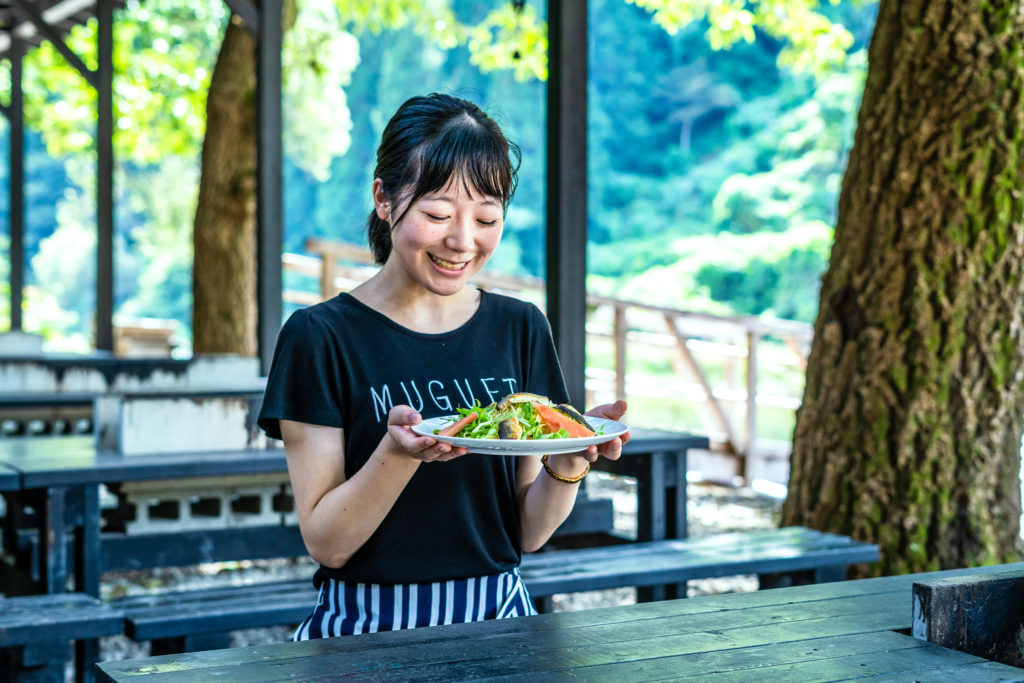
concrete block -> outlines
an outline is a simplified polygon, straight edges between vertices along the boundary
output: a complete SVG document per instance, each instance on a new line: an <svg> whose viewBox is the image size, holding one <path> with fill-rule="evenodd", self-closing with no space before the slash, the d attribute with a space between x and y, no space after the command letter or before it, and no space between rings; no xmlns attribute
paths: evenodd
<svg viewBox="0 0 1024 683"><path fill-rule="evenodd" d="M273 445L257 426L256 421L262 401L262 393L238 392L198 393L176 394L105 394L97 396L94 402L95 433L98 447L127 455L184 452L211 452L266 448Z"/></svg>
<svg viewBox="0 0 1024 683"><path fill-rule="evenodd" d="M287 472L212 478L198 478L124 483L121 487L121 494L134 511L134 520L125 523L126 532L130 534L153 533L186 530L278 525L282 520L282 514L277 508L280 504L279 499L288 484Z"/></svg>
<svg viewBox="0 0 1024 683"><path fill-rule="evenodd" d="M917 582L913 586L913 603L912 636L918 639L1012 666L1024 667L1024 571L1008 571L990 574L948 578Z"/></svg>
<svg viewBox="0 0 1024 683"><path fill-rule="evenodd" d="M0 385L4 394L98 394L106 392L193 391L217 390L224 391L244 391L263 390L266 378L260 378L259 359L228 355L202 355L186 360L163 358L121 358L100 355L92 356L34 353L8 357L0 351Z"/></svg>
<svg viewBox="0 0 1024 683"><path fill-rule="evenodd" d="M0 333L0 356L26 356L43 354L43 339L41 335L19 331L10 330L6 332Z"/></svg>

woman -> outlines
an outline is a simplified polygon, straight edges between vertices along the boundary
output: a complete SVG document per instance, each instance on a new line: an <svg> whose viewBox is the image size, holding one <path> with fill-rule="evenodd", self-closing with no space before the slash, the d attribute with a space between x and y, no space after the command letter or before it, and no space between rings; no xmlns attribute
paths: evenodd
<svg viewBox="0 0 1024 683"><path fill-rule="evenodd" d="M374 207L368 226L369 242L381 270L352 291L295 313L281 331L258 424L272 437L283 438L300 529L309 553L321 565L313 579L320 592L318 604L296 632L295 640L523 615L535 613L518 571L521 553L539 549L571 511L580 482L599 449L548 458L474 455L411 431L422 420L521 391L543 394L560 403L568 399L546 320L534 305L466 286L499 246L505 212L514 192L519 153L493 121L472 102L435 94L406 101L391 119L382 136L372 188ZM587 413L618 420L626 410L621 401ZM603 457L618 459L625 435L599 447Z"/></svg>

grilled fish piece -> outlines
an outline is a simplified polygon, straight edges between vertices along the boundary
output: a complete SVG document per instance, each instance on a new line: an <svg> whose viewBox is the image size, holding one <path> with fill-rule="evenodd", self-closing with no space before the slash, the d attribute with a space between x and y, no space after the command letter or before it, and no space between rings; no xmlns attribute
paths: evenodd
<svg viewBox="0 0 1024 683"><path fill-rule="evenodd" d="M500 439L518 439L522 438L523 429L517 418L513 416L499 421L498 430Z"/></svg>
<svg viewBox="0 0 1024 683"><path fill-rule="evenodd" d="M554 407L552 401L546 397L528 392L518 392L520 393L510 394L501 400L496 407L497 412L504 412L510 409L512 405L520 403L537 403L548 406Z"/></svg>
<svg viewBox="0 0 1024 683"><path fill-rule="evenodd" d="M586 420L584 416L577 411L574 407L568 404L556 404L554 409L587 428L592 432L596 431L592 425Z"/></svg>

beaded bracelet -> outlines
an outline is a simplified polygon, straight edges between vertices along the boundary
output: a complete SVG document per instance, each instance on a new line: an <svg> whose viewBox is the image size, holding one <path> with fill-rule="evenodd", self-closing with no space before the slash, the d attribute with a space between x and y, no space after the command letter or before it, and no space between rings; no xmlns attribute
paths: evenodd
<svg viewBox="0 0 1024 683"><path fill-rule="evenodd" d="M548 475L558 481L569 484L579 483L588 473L590 469L590 463L588 462L582 473L572 478L562 476L556 472L548 465L548 456L546 454L542 456L541 462Z"/></svg>

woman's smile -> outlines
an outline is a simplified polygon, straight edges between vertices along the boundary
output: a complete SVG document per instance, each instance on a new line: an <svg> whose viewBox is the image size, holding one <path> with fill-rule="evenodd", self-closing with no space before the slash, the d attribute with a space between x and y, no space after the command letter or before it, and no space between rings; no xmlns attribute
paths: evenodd
<svg viewBox="0 0 1024 683"><path fill-rule="evenodd" d="M458 262L446 260L429 253L428 254L429 258L438 266L443 270L457 272L461 272L466 268L470 261L466 261Z"/></svg>

